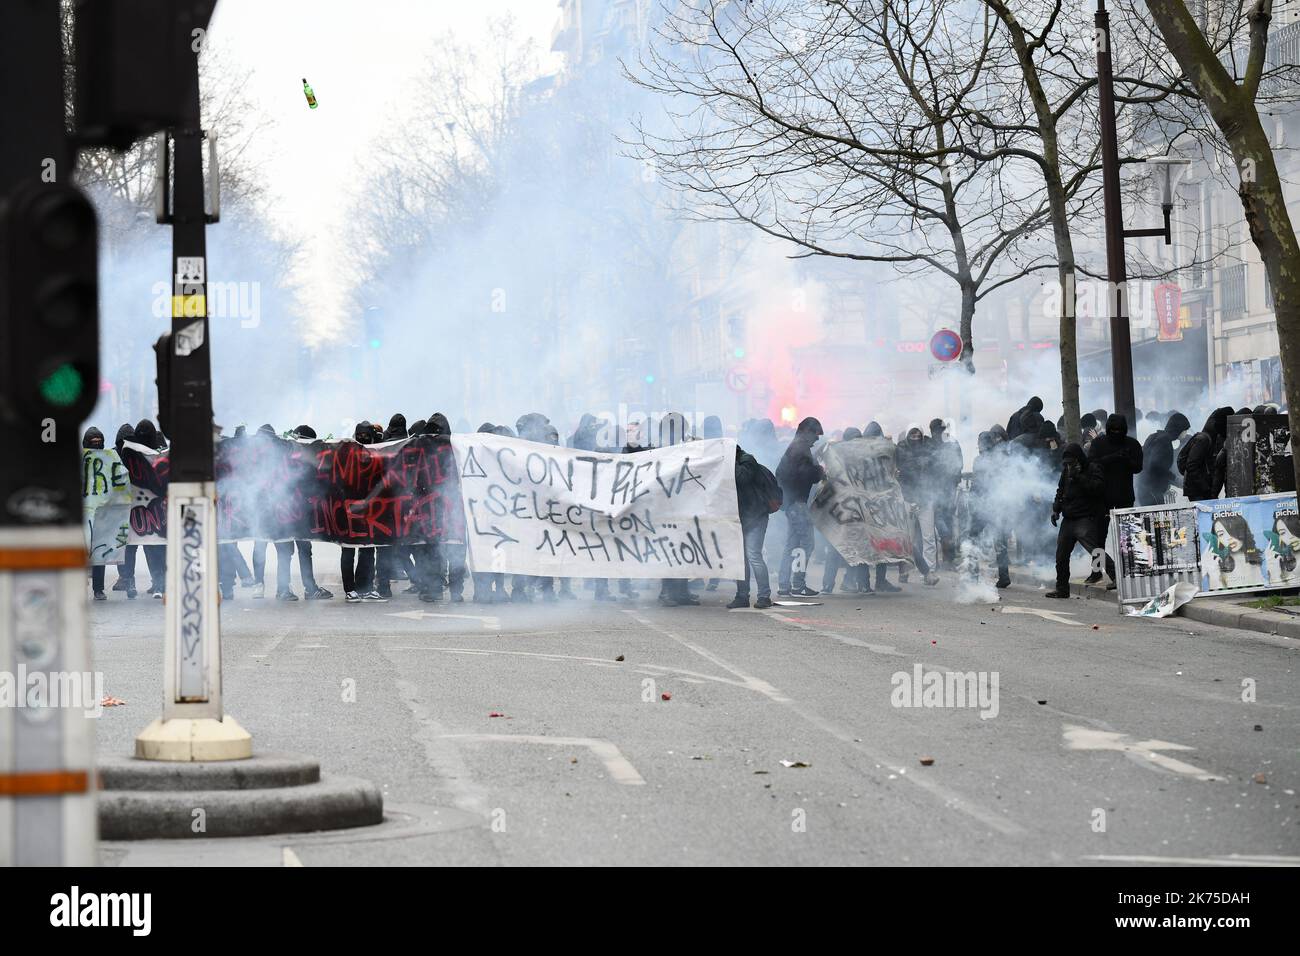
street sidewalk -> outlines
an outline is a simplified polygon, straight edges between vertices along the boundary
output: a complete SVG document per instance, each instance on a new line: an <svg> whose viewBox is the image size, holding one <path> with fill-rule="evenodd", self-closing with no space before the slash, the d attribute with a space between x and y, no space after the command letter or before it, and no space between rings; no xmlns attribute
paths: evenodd
<svg viewBox="0 0 1300 956"><path fill-rule="evenodd" d="M1194 598L1175 613L1174 617L1181 617L1213 625L1251 631L1300 640L1300 617L1277 611L1259 610L1245 606L1243 602L1257 599L1259 595L1239 595L1234 599ZM1082 598L1116 602L1117 591L1107 591L1103 585L1092 585L1071 581L1071 593Z"/></svg>

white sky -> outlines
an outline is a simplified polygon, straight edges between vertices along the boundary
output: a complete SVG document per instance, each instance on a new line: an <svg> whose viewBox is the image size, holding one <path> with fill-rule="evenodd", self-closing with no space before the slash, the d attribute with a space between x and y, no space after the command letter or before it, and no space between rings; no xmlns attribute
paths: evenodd
<svg viewBox="0 0 1300 956"><path fill-rule="evenodd" d="M301 279L312 291L312 327L326 331L337 328L347 317L342 311L343 290L335 267L341 251L338 237L366 150L407 94L435 38L450 30L468 42L484 34L488 19L511 13L521 36L534 37L545 73L558 68L559 60L548 53L550 33L559 15L557 0L219 0L206 42L235 75L250 71L245 96L263 116L268 128L252 158L264 174L272 222L288 236L303 241L307 257ZM309 110L301 88L305 76L320 103L317 110Z"/></svg>

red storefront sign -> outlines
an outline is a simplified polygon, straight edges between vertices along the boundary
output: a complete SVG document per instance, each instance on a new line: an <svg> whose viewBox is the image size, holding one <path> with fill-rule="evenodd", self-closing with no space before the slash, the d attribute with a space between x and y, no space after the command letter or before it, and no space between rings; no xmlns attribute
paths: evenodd
<svg viewBox="0 0 1300 956"><path fill-rule="evenodd" d="M1156 314L1158 321L1158 339L1162 342L1181 341L1183 337L1180 320L1181 306L1181 289L1177 284L1165 283L1156 286L1154 290Z"/></svg>

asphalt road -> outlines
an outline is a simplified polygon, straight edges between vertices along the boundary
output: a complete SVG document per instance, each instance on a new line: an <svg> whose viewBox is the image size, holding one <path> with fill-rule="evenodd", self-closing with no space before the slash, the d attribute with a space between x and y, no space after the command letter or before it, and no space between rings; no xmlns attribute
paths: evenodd
<svg viewBox="0 0 1300 956"><path fill-rule="evenodd" d="M103 844L107 864L913 864L1300 863L1300 648L1294 641L1178 620L1128 620L1104 601L1046 601L1038 585L1015 585L994 602L961 603L950 573L936 589L913 583L895 595L830 595L767 611L726 611L732 585L702 595L699 608L662 608L647 581L638 604L596 604L584 589L576 603L525 606L425 605L404 594L385 605L252 600L244 589L222 609L226 710L252 732L256 750L304 752L319 758L324 772L368 778L382 789L390 821L375 829L255 839ZM162 602L115 595L91 607L95 666L106 674L106 693L125 700L98 721L99 752L129 754L135 734L161 712ZM983 700L930 699L943 706L896 706L919 664L923 672L973 673L988 692ZM338 567L321 547L317 569ZM1255 701L1242 701L1246 680L1254 681ZM337 593L337 574L318 572Z"/></svg>

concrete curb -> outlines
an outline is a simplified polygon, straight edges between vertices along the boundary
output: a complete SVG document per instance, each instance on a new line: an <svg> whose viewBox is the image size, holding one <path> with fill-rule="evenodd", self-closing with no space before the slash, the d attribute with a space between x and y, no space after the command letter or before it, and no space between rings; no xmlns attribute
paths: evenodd
<svg viewBox="0 0 1300 956"><path fill-rule="evenodd" d="M320 781L319 762L304 755L280 753L262 753L242 760L199 762L177 762L148 760L124 756L102 756L97 763L101 789L107 791L156 791L247 790L306 786Z"/></svg>
<svg viewBox="0 0 1300 956"><path fill-rule="evenodd" d="M192 839L254 836L342 829L383 823L383 797L370 782L356 778L326 777L314 783L298 786L234 790L104 790L98 794L99 827L101 840ZM200 820L203 828L195 832Z"/></svg>
<svg viewBox="0 0 1300 956"><path fill-rule="evenodd" d="M1278 613L1247 608L1231 601L1209 598L1196 598L1186 604L1174 615L1202 623L1300 640L1300 619ZM1114 604L1117 600L1117 591L1107 591L1102 587L1071 581L1071 594L1087 599L1105 600Z"/></svg>

